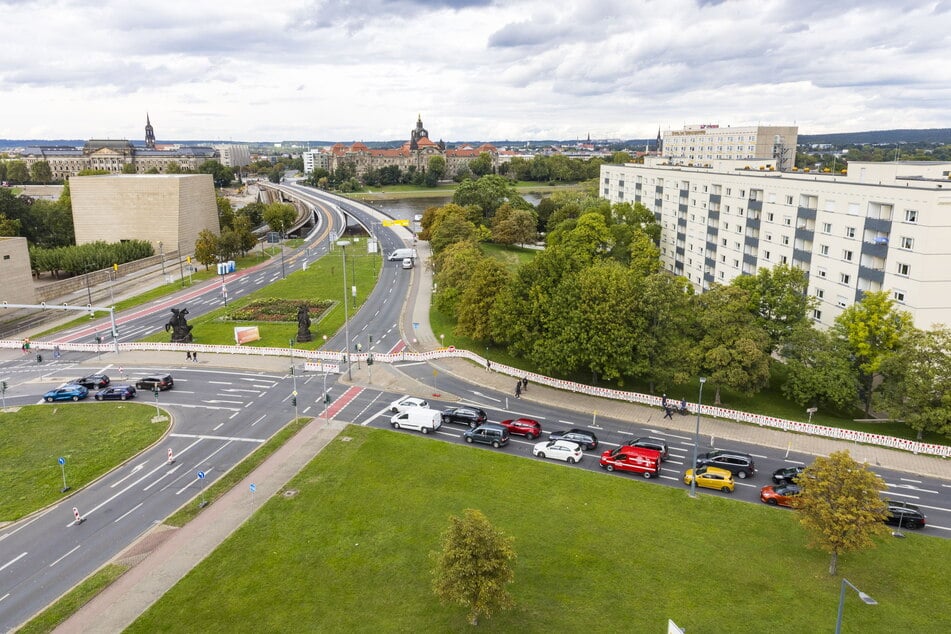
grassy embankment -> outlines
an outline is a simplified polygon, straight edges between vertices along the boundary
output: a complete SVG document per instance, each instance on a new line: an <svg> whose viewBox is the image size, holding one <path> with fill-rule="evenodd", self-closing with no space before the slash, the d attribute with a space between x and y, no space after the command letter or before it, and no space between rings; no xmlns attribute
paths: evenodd
<svg viewBox="0 0 951 634"><path fill-rule="evenodd" d="M680 490L621 475L587 471L411 435L351 426L336 440L288 485L297 495L272 497L251 519L132 625L129 632L172 632L185 623L194 631L256 632L261 631L471 631L462 608L441 606L432 594L430 553L438 547L449 516L476 507L516 542L514 609L480 623L480 630L494 632L662 631L669 617L690 632L829 632L836 618L840 578L827 575L828 554L806 549L807 538L792 511L731 500L720 494L704 494L694 501ZM847 632L951 631L951 611L936 609L935 597L943 596L946 562L951 560L951 541L910 534L906 540L887 539L872 551L840 557L840 572L878 601L877 607L864 606L850 593L846 602Z"/></svg>

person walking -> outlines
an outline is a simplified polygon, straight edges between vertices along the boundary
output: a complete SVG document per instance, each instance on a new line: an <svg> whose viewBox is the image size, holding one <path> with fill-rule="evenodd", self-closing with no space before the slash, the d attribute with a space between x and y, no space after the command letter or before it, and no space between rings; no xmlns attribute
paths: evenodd
<svg viewBox="0 0 951 634"><path fill-rule="evenodd" d="M191 351L186 351L186 361L191 361L192 359L192 355Z"/></svg>
<svg viewBox="0 0 951 634"><path fill-rule="evenodd" d="M672 419L672 409L669 405L665 405L664 407L665 413L664 419L668 419L666 418Z"/></svg>
<svg viewBox="0 0 951 634"><path fill-rule="evenodd" d="M192 352L192 358L193 362L197 363L198 362L197 355L197 351L193 351L195 352Z"/></svg>
<svg viewBox="0 0 951 634"><path fill-rule="evenodd" d="M527 392L527 388L528 382L527 376L522 378L522 390L523 392Z"/></svg>
<svg viewBox="0 0 951 634"><path fill-rule="evenodd" d="M515 395L516 399L521 397L522 386L522 382L521 380L517 380L515 390Z"/></svg>

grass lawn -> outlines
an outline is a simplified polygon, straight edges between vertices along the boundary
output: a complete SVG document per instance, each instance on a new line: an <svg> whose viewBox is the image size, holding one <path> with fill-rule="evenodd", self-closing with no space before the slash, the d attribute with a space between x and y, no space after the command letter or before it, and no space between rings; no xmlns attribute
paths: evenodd
<svg viewBox="0 0 951 634"><path fill-rule="evenodd" d="M299 349L315 350L323 345L323 335L331 336L344 325L342 261L339 250L308 265L307 269L289 272L286 278L200 317L189 319L195 343L222 345L234 345L234 326L258 326L262 338L245 346L287 347L290 339L295 338L298 330L295 312L288 316L288 321L245 321L226 318L233 310L246 305L254 299L275 297L291 300L330 300L337 303L318 320L314 320L310 328L314 338L310 343L295 344ZM361 306L376 283L382 265L381 254L366 254L365 242L361 240L360 244L347 250L347 287L357 286L356 300L348 295L348 309L351 315ZM162 331L146 338L146 341L168 342L171 334Z"/></svg>
<svg viewBox="0 0 951 634"><path fill-rule="evenodd" d="M514 274L520 266L527 264L539 253L539 250L515 246L500 245L492 243L480 243L479 246L484 254L497 260L506 265L510 272Z"/></svg>
<svg viewBox="0 0 951 634"><path fill-rule="evenodd" d="M130 632L175 632L186 623L191 631L213 632L370 631L428 632L471 631L462 608L438 604L431 590L430 553L437 548L450 516L471 507L483 511L494 525L515 539L514 609L480 622L479 631L514 632L663 631L668 617L689 632L830 632L835 621L840 581L827 575L828 554L808 549L794 512L705 494L693 501L681 490L617 474L595 473L407 434L350 426L342 433L352 441L336 440L287 486L298 494L271 498L250 520L131 626ZM845 632L951 632L951 612L942 608L951 541L911 534L904 540L887 539L872 551L840 557L839 572L879 602L877 606L864 606L852 592L846 597Z"/></svg>
<svg viewBox="0 0 951 634"><path fill-rule="evenodd" d="M57 626L66 620L128 570L129 565L108 564L102 568L64 595L54 603L17 630L17 634L43 634L54 631Z"/></svg>
<svg viewBox="0 0 951 634"><path fill-rule="evenodd" d="M15 411L0 413L0 489L4 492L0 499L0 521L15 520L62 498L63 479L58 457L65 457L66 484L76 491L153 443L164 434L169 424L149 422L155 414L154 406L128 402L116 403L95 402L90 395L89 402L24 406Z"/></svg>

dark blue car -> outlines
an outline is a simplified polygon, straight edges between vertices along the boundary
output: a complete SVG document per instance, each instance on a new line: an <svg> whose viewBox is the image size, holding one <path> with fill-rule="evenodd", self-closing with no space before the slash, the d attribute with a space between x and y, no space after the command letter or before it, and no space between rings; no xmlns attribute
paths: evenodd
<svg viewBox="0 0 951 634"><path fill-rule="evenodd" d="M51 390L44 394L44 401L49 402L67 400L77 401L81 399L85 399L88 395L88 389L80 385L70 384L62 387Z"/></svg>

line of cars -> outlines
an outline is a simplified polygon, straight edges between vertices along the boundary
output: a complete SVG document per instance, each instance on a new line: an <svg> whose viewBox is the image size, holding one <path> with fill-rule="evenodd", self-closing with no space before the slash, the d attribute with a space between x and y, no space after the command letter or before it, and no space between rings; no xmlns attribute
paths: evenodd
<svg viewBox="0 0 951 634"><path fill-rule="evenodd" d="M507 445L510 435L519 435L533 441L543 435L540 422L526 418L509 419L496 423L489 422L485 410L471 406L450 407L441 412L430 409L427 401L416 397L405 397L390 404L391 423L394 428L406 427L427 433L438 430L444 422L468 426L463 435L465 442L487 444L497 448ZM689 485L696 479L696 486L731 493L735 490L735 477L743 480L754 477L757 471L753 457L743 452L719 449L698 455L695 467L686 470L683 475L684 484ZM602 452L598 465L610 472L619 471L640 474L646 479L660 475L662 462L669 457L668 443L656 438L642 437L626 441L623 446ZM555 459L575 464L582 460L585 450L597 449L598 441L594 433L583 429L550 432L548 440L539 441L532 448L532 456ZM768 505L793 507L801 488L794 482L804 469L801 465L777 469L772 476L774 484L762 487L760 499ZM917 530L925 525L927 517L914 505L888 500L889 512L887 523Z"/></svg>
<svg viewBox="0 0 951 634"><path fill-rule="evenodd" d="M111 400L120 400L124 401L135 397L138 389L159 390L169 390L175 385L171 374L165 373L148 376L137 380L134 385L124 384L113 385L110 378L104 374L94 374L74 379L61 386L48 391L43 396L44 401L49 403L57 401L78 401L88 397L90 390L97 389L94 399L98 401Z"/></svg>

